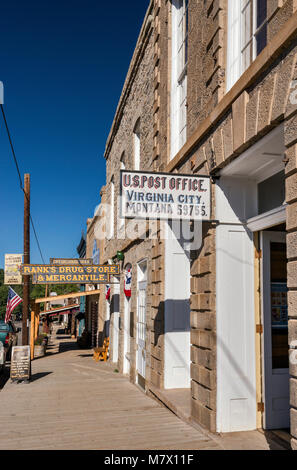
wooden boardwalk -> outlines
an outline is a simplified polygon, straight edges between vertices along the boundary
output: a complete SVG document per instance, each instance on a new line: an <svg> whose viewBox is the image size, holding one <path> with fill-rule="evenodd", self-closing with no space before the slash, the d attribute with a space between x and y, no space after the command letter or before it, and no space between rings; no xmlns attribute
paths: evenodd
<svg viewBox="0 0 297 470"><path fill-rule="evenodd" d="M32 381L28 384L14 384L8 380L0 392L0 449L115 449L223 449L225 446L218 436L213 436L182 421L119 374L109 364L95 363L92 359L92 350L77 350L75 341L58 335L47 356L32 362ZM270 448L264 441L260 439L259 448Z"/></svg>

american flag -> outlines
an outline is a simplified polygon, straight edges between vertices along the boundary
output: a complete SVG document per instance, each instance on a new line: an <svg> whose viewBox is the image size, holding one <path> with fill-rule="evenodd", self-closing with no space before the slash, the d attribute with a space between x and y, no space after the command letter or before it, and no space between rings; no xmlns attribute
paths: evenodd
<svg viewBox="0 0 297 470"><path fill-rule="evenodd" d="M7 302L5 318L5 323L8 323L10 320L12 312L16 306L20 304L22 301L22 300L14 290L10 287L9 288Z"/></svg>

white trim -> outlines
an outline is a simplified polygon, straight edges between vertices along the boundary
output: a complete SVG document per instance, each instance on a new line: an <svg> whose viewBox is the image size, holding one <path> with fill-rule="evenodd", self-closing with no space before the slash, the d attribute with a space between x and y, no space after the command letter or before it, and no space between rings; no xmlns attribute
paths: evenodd
<svg viewBox="0 0 297 470"><path fill-rule="evenodd" d="M246 219L247 214L254 213L253 209L255 203L252 188L248 180L244 181L233 178L221 178L216 186L216 218L222 222L216 227L216 314L217 362L217 432L231 432L256 429L256 393L254 303L254 269L253 258L254 248L252 235L242 221Z"/></svg>
<svg viewBox="0 0 297 470"><path fill-rule="evenodd" d="M279 207L272 210L251 218L247 220L247 226L250 231L255 232L263 230L286 222L286 205L284 205Z"/></svg>
<svg viewBox="0 0 297 470"><path fill-rule="evenodd" d="M286 232L280 232L270 231L268 232L261 232L261 247L262 251L261 270L261 289L262 293L261 300L262 323L264 328L262 338L262 371L262 380L264 407L263 429L278 429L290 427L289 406L289 368L280 369L272 368L271 306L271 292L270 288L271 276L270 242L277 242L286 244ZM283 402L281 408L276 407L279 399ZM284 409L284 401L286 401L286 406Z"/></svg>
<svg viewBox="0 0 297 470"><path fill-rule="evenodd" d="M247 0L244 8L241 0L228 0L228 22L227 45L227 78L226 91L228 92L241 76L249 67L257 57L257 50L256 35L267 23L267 11L266 13L266 17L261 25L257 26L257 5L256 0ZM243 38L246 32L245 21L243 12L248 10L250 11L251 18L251 29L249 33L249 39L245 39L245 43L243 46ZM244 51L252 51L252 57L244 64ZM266 38L266 45L267 43L267 36Z"/></svg>
<svg viewBox="0 0 297 470"><path fill-rule="evenodd" d="M183 48L187 40L187 36L188 32L184 30L183 35L179 27L179 22L184 19L185 14L187 14L185 0L172 0L172 4L171 51L171 95L170 118L170 159L172 159L184 144L186 140L187 122L187 109L186 105L187 91L187 66L185 57L183 57L183 63L179 54L180 47Z"/></svg>
<svg viewBox="0 0 297 470"><path fill-rule="evenodd" d="M114 180L114 176L112 176L110 184L110 207L109 228L108 238L109 240L113 237L115 232L114 229L115 217L114 219L115 205L115 195Z"/></svg>
<svg viewBox="0 0 297 470"><path fill-rule="evenodd" d="M233 0L228 0L228 22L227 45L227 80L226 91L228 92L232 87L238 79L240 75L241 62L240 51L240 25L241 21L240 16L241 10L240 5L241 1L237 0L234 4Z"/></svg>
<svg viewBox="0 0 297 470"><path fill-rule="evenodd" d="M256 156L257 158L257 163L254 167L252 174L245 174L239 177L248 178L258 183L265 180L284 169L284 164L281 157L284 155L285 149L284 143L282 144L275 155L273 155L273 151L272 142L277 138L281 139L281 142L284 142L284 123L282 123L249 148L219 172L221 176L228 176L237 177L236 173L240 167L244 167L244 164L249 162L249 160ZM270 160L263 165L261 161L258 157L266 154L262 151L269 147L271 143L271 149ZM281 153L277 152L281 149Z"/></svg>
<svg viewBox="0 0 297 470"><path fill-rule="evenodd" d="M147 331L147 273L148 265L147 258L143 260L138 262L137 265L137 288L136 311L136 375L136 383L138 383L139 375L146 379L146 347L147 343L146 339ZM144 301L144 305L139 304L141 300ZM142 310L139 308L142 307Z"/></svg>

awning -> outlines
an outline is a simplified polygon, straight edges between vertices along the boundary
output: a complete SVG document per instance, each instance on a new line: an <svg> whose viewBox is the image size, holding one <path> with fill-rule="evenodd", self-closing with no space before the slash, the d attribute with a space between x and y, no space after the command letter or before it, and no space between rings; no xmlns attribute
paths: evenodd
<svg viewBox="0 0 297 470"><path fill-rule="evenodd" d="M47 315L53 316L61 313L63 314L67 314L76 313L75 310L76 308L77 310L79 309L79 305L77 304L73 304L67 306L55 308L56 309L52 309L45 311L40 312L40 316Z"/></svg>

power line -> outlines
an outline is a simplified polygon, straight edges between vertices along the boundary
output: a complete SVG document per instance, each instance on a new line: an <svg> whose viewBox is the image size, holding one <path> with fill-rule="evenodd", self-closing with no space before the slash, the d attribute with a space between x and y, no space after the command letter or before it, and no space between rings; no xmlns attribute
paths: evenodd
<svg viewBox="0 0 297 470"><path fill-rule="evenodd" d="M12 140L10 132L8 126L3 106L4 105L0 104L1 109L3 118L9 141L14 161L18 175L21 190L22 190L24 194L28 201L28 197L24 189L20 171L19 168L18 162L16 157ZM30 216L30 220L34 234L35 238L41 258L43 262L43 264L46 264L43 256L38 238L31 213L30 212L29 218Z"/></svg>

